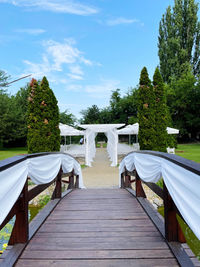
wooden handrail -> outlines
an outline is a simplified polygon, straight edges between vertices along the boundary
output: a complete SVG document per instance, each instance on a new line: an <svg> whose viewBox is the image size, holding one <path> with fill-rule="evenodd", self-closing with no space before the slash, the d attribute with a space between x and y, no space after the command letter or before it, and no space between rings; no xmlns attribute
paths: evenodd
<svg viewBox="0 0 200 267"><path fill-rule="evenodd" d="M135 174L132 172L128 172L129 180L130 182L131 178L130 179L131 175L135 175L135 180L134 178L135 183L136 193L135 192L136 198L141 197L146 198L146 195L144 190L142 184L143 183L148 186L151 190L164 200L164 207L165 227L165 236L168 241L178 241L182 243L185 243L186 241L181 229L177 220L176 214L178 214L184 221L187 224L173 201L166 187L164 182L163 181L163 186L164 190L157 185L153 183L145 182L141 179L136 170ZM121 174L122 180L126 173L127 176L127 170L123 173ZM126 188L125 183L126 182L122 181L122 186L120 187Z"/></svg>
<svg viewBox="0 0 200 267"><path fill-rule="evenodd" d="M165 236L168 241L178 241L182 243L185 242L185 238L177 220L177 213L183 220L187 224L178 209L169 193L169 192L163 180L163 189L154 183L146 182L141 179L138 174L137 170L130 172L125 168L125 171L121 175L121 188L130 188L132 182L135 182L136 190L136 197L141 197L145 198L146 196L142 184L143 183L146 185L155 193L162 199L164 200L164 206L165 228ZM200 165L196 163L178 156L161 152L149 151L135 151L137 152L132 152L128 154L139 153L151 155L163 158L196 174L200 175ZM131 180L131 176L135 176L135 179Z"/></svg>
<svg viewBox="0 0 200 267"><path fill-rule="evenodd" d="M61 167L60 170L56 178L50 182L45 184L38 185L28 191L28 181L29 177L28 176L22 191L17 200L4 220L0 226L0 230L16 215L16 219L14 225L9 242L9 245L13 245L19 243L26 243L29 238L29 224L28 203L39 194L42 192L52 184L55 183L55 187L54 191L52 195L52 199L61 198L62 196L62 176L63 172ZM0 171L5 170L29 158L44 156L54 154L62 154L66 155L66 153L54 152L49 152L45 153L40 153L28 155L14 156L16 157L9 158L0 162ZM74 170L64 175L69 177L68 185L69 183L68 189L73 189L79 187L79 175L75 175ZM67 154L69 156L73 158L72 156Z"/></svg>

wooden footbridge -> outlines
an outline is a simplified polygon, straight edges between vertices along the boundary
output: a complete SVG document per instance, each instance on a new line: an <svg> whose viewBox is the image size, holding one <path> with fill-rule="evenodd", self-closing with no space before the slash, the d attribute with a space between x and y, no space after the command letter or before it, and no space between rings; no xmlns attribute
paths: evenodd
<svg viewBox="0 0 200 267"><path fill-rule="evenodd" d="M50 185L52 183L39 185L28 192L27 181L20 195L20 196L0 227L0 229L16 214L16 220L9 244L7 249L0 258L0 265L5 267L12 266L26 267L31 266L43 267L48 266L70 266L77 267L88 266L92 267L97 266L185 266L200 266L199 263L186 245L181 245L185 240L177 221L176 216L177 210L165 187L161 189L154 184L146 184L164 200L165 208L165 223L162 218L146 199L141 181L137 174L126 171L121 175L122 189L78 189L79 178L73 171L67 174L68 178L68 190L61 193L62 172L60 171L57 177L52 182L56 183L52 199L38 215L28 225L28 202ZM131 187L131 182L135 182L136 188L135 192ZM134 174L134 179L130 178Z"/></svg>

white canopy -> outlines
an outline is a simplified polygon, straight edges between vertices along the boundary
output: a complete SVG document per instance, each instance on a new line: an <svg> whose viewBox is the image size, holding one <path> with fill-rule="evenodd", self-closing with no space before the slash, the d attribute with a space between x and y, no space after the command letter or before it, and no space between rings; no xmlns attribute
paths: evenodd
<svg viewBox="0 0 200 267"><path fill-rule="evenodd" d="M139 125L140 124L136 123L132 125L127 125L127 126L119 130L117 130L118 135L129 135L133 134L134 135L138 135L139 129ZM179 134L179 130L174 128L167 127L167 133L170 134Z"/></svg>
<svg viewBox="0 0 200 267"><path fill-rule="evenodd" d="M170 134L179 134L179 130L174 128L167 127L167 133Z"/></svg>
<svg viewBox="0 0 200 267"><path fill-rule="evenodd" d="M95 132L107 132L114 129L119 128L124 126L126 124L82 124L78 126L84 129L88 129L91 130Z"/></svg>
<svg viewBox="0 0 200 267"><path fill-rule="evenodd" d="M77 136L84 135L84 131L80 131L76 129L71 126L65 124L59 123L60 135L63 136Z"/></svg>
<svg viewBox="0 0 200 267"><path fill-rule="evenodd" d="M117 130L118 135L128 135L133 134L137 135L138 133L139 125L140 124L136 123L132 125L127 125L127 126L119 130Z"/></svg>

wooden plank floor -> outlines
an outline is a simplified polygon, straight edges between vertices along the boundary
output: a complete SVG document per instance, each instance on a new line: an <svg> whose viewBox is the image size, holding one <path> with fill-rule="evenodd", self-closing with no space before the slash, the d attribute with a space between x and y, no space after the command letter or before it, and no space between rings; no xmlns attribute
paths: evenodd
<svg viewBox="0 0 200 267"><path fill-rule="evenodd" d="M56 208L29 243L15 266L31 266L43 267L48 266L72 266L76 267L83 266L118 266L122 267L131 266L179 266L164 240L135 198L129 194L126 190L120 189L87 189L85 190L76 190L69 194L58 204Z"/></svg>

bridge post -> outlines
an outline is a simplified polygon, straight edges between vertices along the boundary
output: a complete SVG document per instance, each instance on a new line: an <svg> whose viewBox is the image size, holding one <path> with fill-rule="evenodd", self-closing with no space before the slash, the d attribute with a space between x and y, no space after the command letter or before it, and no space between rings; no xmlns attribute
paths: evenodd
<svg viewBox="0 0 200 267"><path fill-rule="evenodd" d="M61 198L62 194L62 168L60 168L59 172L56 178L56 184L54 192L52 197L53 199L57 198Z"/></svg>
<svg viewBox="0 0 200 267"><path fill-rule="evenodd" d="M79 175L76 175L76 177L75 188L79 188Z"/></svg>
<svg viewBox="0 0 200 267"><path fill-rule="evenodd" d="M125 167L125 171L124 184L123 182L124 188L131 188L131 184L130 179L131 181L130 176L129 174L128 176L128 172L126 168Z"/></svg>
<svg viewBox="0 0 200 267"><path fill-rule="evenodd" d="M163 184L164 208L165 228L165 236L168 241L178 241L182 243L186 243L185 238L182 231L177 219L176 214L176 207L174 202L171 197L165 184L163 180Z"/></svg>
<svg viewBox="0 0 200 267"><path fill-rule="evenodd" d="M125 188L124 181L124 173L121 173L121 188Z"/></svg>
<svg viewBox="0 0 200 267"><path fill-rule="evenodd" d="M69 184L68 189L73 189L74 187L74 170L72 170L72 172L70 176L69 177Z"/></svg>
<svg viewBox="0 0 200 267"><path fill-rule="evenodd" d="M136 186L136 197L141 197L146 198L146 195L143 188L141 180L136 170L136 177L135 175L136 179L135 178Z"/></svg>
<svg viewBox="0 0 200 267"><path fill-rule="evenodd" d="M9 245L13 245L17 243L25 243L28 241L29 235L29 231L28 212L28 179L27 179L24 186L22 191L16 203L18 208L16 212L16 218L15 222L11 235L9 242Z"/></svg>

